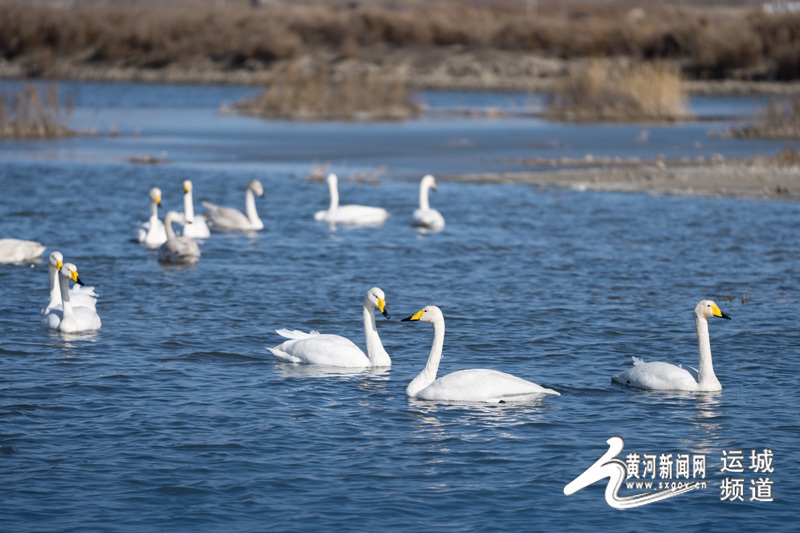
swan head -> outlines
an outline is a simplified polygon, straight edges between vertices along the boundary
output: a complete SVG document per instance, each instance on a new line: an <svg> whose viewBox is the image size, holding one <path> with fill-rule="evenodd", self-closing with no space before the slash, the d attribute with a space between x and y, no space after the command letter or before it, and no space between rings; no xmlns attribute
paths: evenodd
<svg viewBox="0 0 800 533"><path fill-rule="evenodd" d="M82 286L85 284L79 279L77 268L74 264L69 263L65 263L60 269L60 276L70 279L75 282Z"/></svg>
<svg viewBox="0 0 800 533"><path fill-rule="evenodd" d="M403 319L400 321L419 321L431 323L434 323L438 321L443 321L443 315L440 309L436 306L427 306L411 316Z"/></svg>
<svg viewBox="0 0 800 533"><path fill-rule="evenodd" d="M377 287L373 287L368 291L365 299L365 303L367 303L374 307L377 307L379 311L383 314L385 318L389 319L390 317L386 308L385 298L385 294L381 289Z"/></svg>
<svg viewBox="0 0 800 533"><path fill-rule="evenodd" d="M333 173L329 173L326 179L328 185L334 185L338 184L338 177Z"/></svg>
<svg viewBox="0 0 800 533"><path fill-rule="evenodd" d="M165 226L169 226L174 222L178 222L182 224L187 224L188 222L185 216L175 211L168 211L164 217L164 222Z"/></svg>
<svg viewBox="0 0 800 533"><path fill-rule="evenodd" d="M424 176L421 181L423 188L427 188L435 192L436 190L436 184L435 177L429 174Z"/></svg>
<svg viewBox="0 0 800 533"><path fill-rule="evenodd" d="M248 188L254 192L257 196L262 197L264 196L264 191L262 183L258 180L252 180L249 184Z"/></svg>
<svg viewBox="0 0 800 533"><path fill-rule="evenodd" d="M153 187L150 191L150 199L158 206L160 205L161 201L162 194L160 189L157 187Z"/></svg>
<svg viewBox="0 0 800 533"><path fill-rule="evenodd" d="M714 301L705 299L699 302L695 309L695 315L698 317L707 318L717 317L730 320L731 318L723 312L720 309Z"/></svg>
<svg viewBox="0 0 800 533"><path fill-rule="evenodd" d="M60 251L55 251L50 254L49 259L49 265L55 268L56 271L60 271L60 270L63 265L63 256Z"/></svg>
<svg viewBox="0 0 800 533"><path fill-rule="evenodd" d="M184 193L188 193L192 191L193 187L191 181L187 179L188 180L184 180L183 185Z"/></svg>

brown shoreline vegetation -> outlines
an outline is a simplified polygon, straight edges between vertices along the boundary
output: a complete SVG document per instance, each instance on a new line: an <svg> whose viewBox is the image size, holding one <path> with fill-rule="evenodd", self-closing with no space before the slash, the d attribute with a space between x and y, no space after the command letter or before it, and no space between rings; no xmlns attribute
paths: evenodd
<svg viewBox="0 0 800 533"><path fill-rule="evenodd" d="M17 89L7 90L0 88L0 140L11 139L43 139L65 137L79 134L68 127L69 120L74 104L71 98L66 98L66 104L62 106L59 94L59 89L57 85L51 85L41 88L30 85L23 85Z"/></svg>
<svg viewBox="0 0 800 533"><path fill-rule="evenodd" d="M751 122L741 127L733 129L726 133L730 136L736 138L792 139L800 139L800 97L791 98L771 98L765 109L757 111Z"/></svg>
<svg viewBox="0 0 800 533"><path fill-rule="evenodd" d="M381 0L343 1L271 1L256 9L243 0L224 2L138 2L126 5L79 1L66 3L41 1L36 3L0 2L0 75L31 78L136 79L195 82L266 83L272 72L290 62L309 64L313 70L352 73L375 67L392 68L395 76L415 88L443 88L526 89L547 86L564 73L567 63L595 58L626 58L632 61L668 61L678 65L685 78L699 82L710 80L773 82L800 80L800 13L771 14L739 8L707 8L649 3L633 8L627 2L587 3L539 0L532 11L526 2L490 2L443 0L393 2Z"/></svg>

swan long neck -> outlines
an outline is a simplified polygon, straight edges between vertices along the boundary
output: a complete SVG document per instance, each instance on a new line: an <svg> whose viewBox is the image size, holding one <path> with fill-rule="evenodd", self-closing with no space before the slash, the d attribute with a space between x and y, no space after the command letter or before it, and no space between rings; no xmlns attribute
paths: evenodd
<svg viewBox="0 0 800 533"><path fill-rule="evenodd" d="M339 202L338 187L336 181L330 179L328 182L329 187L330 199L329 211L334 211L339 207Z"/></svg>
<svg viewBox="0 0 800 533"><path fill-rule="evenodd" d="M698 341L699 360L698 379L698 383L701 388L705 385L714 385L719 386L719 383L714 373L711 352L707 320L703 317L697 315L695 319Z"/></svg>
<svg viewBox="0 0 800 533"><path fill-rule="evenodd" d="M166 216L164 222L165 229L167 240L174 239L176 236L173 230L172 226L173 222L173 218L169 216Z"/></svg>
<svg viewBox="0 0 800 533"><path fill-rule="evenodd" d="M48 273L49 277L50 295L49 303L48 307L51 308L57 305L61 302L61 296L60 285L57 280L58 272L55 266L49 264Z"/></svg>
<svg viewBox="0 0 800 533"><path fill-rule="evenodd" d="M435 381L442 355L445 327L443 320L439 320L433 323L434 329L434 333L432 347L425 366L421 372L411 381L406 390L407 396L414 397L421 391L430 385Z"/></svg>
<svg viewBox="0 0 800 533"><path fill-rule="evenodd" d="M59 276L60 280L59 279L60 286L62 309L63 314L62 319L62 325L71 322L75 321L73 309L70 301L69 284L69 279L64 276Z"/></svg>
<svg viewBox="0 0 800 533"><path fill-rule="evenodd" d="M419 210L430 210L429 201L429 190L430 188L427 182L423 181L420 186L419 197Z"/></svg>
<svg viewBox="0 0 800 533"><path fill-rule="evenodd" d="M158 218L158 207L157 203L153 200L151 198L150 203L150 218Z"/></svg>
<svg viewBox="0 0 800 533"><path fill-rule="evenodd" d="M263 228L263 224L261 220L258 215L256 207L254 194L252 190L248 188L246 192L245 202L246 212L247 217L253 226L259 226Z"/></svg>
<svg viewBox="0 0 800 533"><path fill-rule="evenodd" d="M183 197L184 203L184 216L188 222L193 223L194 221L193 198L192 191L190 190L185 192Z"/></svg>
<svg viewBox="0 0 800 533"><path fill-rule="evenodd" d="M377 331L374 313L375 309L369 302L365 300L363 310L363 319L366 342L367 356L373 366L391 366L391 360L388 354L385 350Z"/></svg>

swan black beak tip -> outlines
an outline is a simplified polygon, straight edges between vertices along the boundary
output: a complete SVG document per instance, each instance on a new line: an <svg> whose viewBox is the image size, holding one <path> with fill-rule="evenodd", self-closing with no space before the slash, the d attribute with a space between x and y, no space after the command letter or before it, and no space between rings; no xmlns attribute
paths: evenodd
<svg viewBox="0 0 800 533"><path fill-rule="evenodd" d="M390 319L390 316L387 310L384 309L382 312L383 316L387 319Z"/></svg>
<svg viewBox="0 0 800 533"><path fill-rule="evenodd" d="M728 319L726 320L731 320L731 317L726 314L723 312L721 312L721 318Z"/></svg>
<svg viewBox="0 0 800 533"><path fill-rule="evenodd" d="M80 285L80 286L84 286L84 284L80 278L78 278L80 277L76 278L76 283Z"/></svg>
<svg viewBox="0 0 800 533"><path fill-rule="evenodd" d="M413 317L409 317L401 319L401 321L405 322L406 321L411 321Z"/></svg>

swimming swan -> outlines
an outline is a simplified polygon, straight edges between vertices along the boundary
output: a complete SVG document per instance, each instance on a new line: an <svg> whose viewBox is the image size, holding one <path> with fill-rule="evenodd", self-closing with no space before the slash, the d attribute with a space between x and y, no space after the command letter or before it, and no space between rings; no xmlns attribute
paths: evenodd
<svg viewBox="0 0 800 533"><path fill-rule="evenodd" d="M445 225L444 217L435 209L430 208L429 203L429 190L436 191L436 185L435 178L431 175L427 175L422 178L420 185L419 198L419 208L414 211L411 222L413 226L432 231L439 231L443 229Z"/></svg>
<svg viewBox="0 0 800 533"><path fill-rule="evenodd" d="M59 271L63 265L63 255L58 251L54 251L49 255L48 268L50 296L48 305L40 313L45 316L51 309L62 309L60 284L57 278ZM98 295L92 287L76 285L69 289L71 304L76 307L86 307L96 311L96 303Z"/></svg>
<svg viewBox="0 0 800 533"><path fill-rule="evenodd" d="M376 308L388 319L389 315L386 309L384 292L380 288L374 287L367 292L363 306L363 317L367 351L367 355L351 341L341 336L315 332L305 333L297 330L291 331L284 329L277 330L278 334L289 340L273 348L266 347L276 358L283 362L354 368L373 367L391 367L391 360L384 348L376 328L374 313Z"/></svg>
<svg viewBox="0 0 800 533"><path fill-rule="evenodd" d="M485 369L468 369L455 372L436 379L437 372L442 355L445 329L444 319L441 310L435 306L428 306L402 321L419 321L432 323L434 327L434 337L432 347L424 369L411 381L406 390L406 395L410 398L416 398L426 400L480 402L489 402L493 403L527 401L539 399L547 395L561 395L558 392L506 373Z"/></svg>
<svg viewBox="0 0 800 533"><path fill-rule="evenodd" d="M222 207L206 202L201 204L209 210L205 215L208 224L211 229L215 231L224 231L233 230L250 231L263 229L264 225L257 213L254 194L260 197L264 196L263 186L259 180L252 180L249 184L245 196L246 215L237 209L226 207Z"/></svg>
<svg viewBox="0 0 800 533"><path fill-rule="evenodd" d="M184 202L184 216L186 221L183 225L183 229L182 236L194 238L206 238L210 237L210 232L204 215L195 216L193 207L192 182L188 180L183 181L184 194L183 198Z"/></svg>
<svg viewBox="0 0 800 533"><path fill-rule="evenodd" d="M678 366L662 362L656 362L646 363L637 357L633 357L634 367L611 378L613 382L633 387L652 390L703 391L720 391L722 387L715 375L713 369L707 319L713 317L718 317L730 320L729 316L722 312L718 306L712 300L701 300L695 308L695 321L698 340L699 360L699 371L692 368L691 372Z"/></svg>
<svg viewBox="0 0 800 533"><path fill-rule="evenodd" d="M8 238L0 239L0 263L23 263L37 260L44 252L46 249L40 242Z"/></svg>
<svg viewBox="0 0 800 533"><path fill-rule="evenodd" d="M97 313L90 308L79 306L73 307L70 296L69 281L73 280L80 285L84 285L78 275L77 269L74 264L64 263L59 271L59 279L62 303L62 309L51 309L42 320L42 325L51 329L66 332L75 332L96 330L101 328L101 320Z"/></svg>
<svg viewBox="0 0 800 533"><path fill-rule="evenodd" d="M141 223L141 227L137 231L137 242L145 244L151 248L158 247L166 241L167 237L164 226L158 216L158 208L161 202L161 190L155 187L150 190L149 201L150 216L147 222Z"/></svg>
<svg viewBox="0 0 800 533"><path fill-rule="evenodd" d="M349 225L378 225L383 223L388 218L389 214L386 210L382 208L358 205L349 205L339 206L338 183L338 179L336 175L332 173L327 176L330 196L330 205L328 210L322 210L317 212L313 218L317 221L324 221L332 223L339 223Z"/></svg>
<svg viewBox="0 0 800 533"><path fill-rule="evenodd" d="M197 244L191 237L176 236L172 228L172 223L186 221L182 214L170 210L165 216L164 223L168 239L159 249L158 260L163 263L178 264L194 264L198 262L201 254Z"/></svg>

